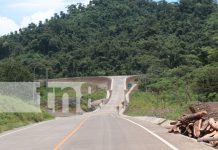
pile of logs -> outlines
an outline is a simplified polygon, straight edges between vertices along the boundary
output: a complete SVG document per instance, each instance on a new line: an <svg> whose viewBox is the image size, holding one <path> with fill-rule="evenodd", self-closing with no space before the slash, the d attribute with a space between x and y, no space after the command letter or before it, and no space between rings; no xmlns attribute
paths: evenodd
<svg viewBox="0 0 218 150"><path fill-rule="evenodd" d="M214 118L208 118L207 115L207 111L201 111L196 113L188 115L185 115L176 121L175 122L171 122L172 128L168 131L171 133L179 133L190 137L195 138L200 142L206 142L211 144L212 146L217 147L218 145L218 121L216 122Z"/></svg>

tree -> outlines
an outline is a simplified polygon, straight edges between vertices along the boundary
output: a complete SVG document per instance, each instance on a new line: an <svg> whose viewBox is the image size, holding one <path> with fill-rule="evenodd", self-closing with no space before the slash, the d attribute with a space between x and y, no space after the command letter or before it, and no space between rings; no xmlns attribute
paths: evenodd
<svg viewBox="0 0 218 150"><path fill-rule="evenodd" d="M10 58L11 59L6 60L1 63L0 64L0 80L6 82L14 82L27 81L31 81L32 79L31 73L30 73L26 67L19 62Z"/></svg>
<svg viewBox="0 0 218 150"><path fill-rule="evenodd" d="M196 92L200 93L200 94L205 96L203 100L213 100L214 98L218 98L218 94L217 96L218 90L218 67L209 66L205 66L204 68L196 70L194 76L196 76L195 79L195 83L193 87Z"/></svg>

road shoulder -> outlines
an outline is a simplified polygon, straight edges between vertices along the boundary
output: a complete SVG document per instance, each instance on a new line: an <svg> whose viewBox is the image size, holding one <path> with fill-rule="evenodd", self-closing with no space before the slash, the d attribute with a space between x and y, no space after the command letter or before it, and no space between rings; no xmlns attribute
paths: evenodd
<svg viewBox="0 0 218 150"><path fill-rule="evenodd" d="M181 150L200 150L198 149L205 150L212 150L214 149L208 146L203 143L200 143L196 142L196 140L189 138L179 134L169 134L167 129L159 125L149 122L148 121L137 118L127 116L123 116L121 117L126 118L148 129L162 138L177 148Z"/></svg>

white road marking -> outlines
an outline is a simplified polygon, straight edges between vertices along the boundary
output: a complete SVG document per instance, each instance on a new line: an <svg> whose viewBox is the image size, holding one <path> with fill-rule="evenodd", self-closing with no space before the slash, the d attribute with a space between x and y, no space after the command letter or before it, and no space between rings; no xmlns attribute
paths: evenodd
<svg viewBox="0 0 218 150"><path fill-rule="evenodd" d="M26 130L39 125L44 124L48 122L54 121L56 120L47 120L49 121L45 121L31 125L27 126L28 127L23 127L20 129L14 129L14 131L11 131L7 133L0 135L0 138L13 134L21 131Z"/></svg>
<svg viewBox="0 0 218 150"><path fill-rule="evenodd" d="M129 77L125 77L124 84L124 91L127 90L126 86L127 78Z"/></svg>
<svg viewBox="0 0 218 150"><path fill-rule="evenodd" d="M150 130L143 126L137 123L136 123L133 121L126 118L121 117L121 118L134 124L140 127L145 130L149 133L155 137L168 146L173 150L180 150L174 146L167 141L162 138Z"/></svg>
<svg viewBox="0 0 218 150"><path fill-rule="evenodd" d="M114 79L112 77L111 80L111 90L113 90Z"/></svg>

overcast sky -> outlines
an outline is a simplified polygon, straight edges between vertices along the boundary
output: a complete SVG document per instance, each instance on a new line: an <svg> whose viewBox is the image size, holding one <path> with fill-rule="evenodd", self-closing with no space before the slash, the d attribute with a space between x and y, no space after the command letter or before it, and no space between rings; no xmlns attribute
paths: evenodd
<svg viewBox="0 0 218 150"><path fill-rule="evenodd" d="M90 0L0 0L0 36L9 33L10 31L14 31L19 29L20 28L25 27L30 23L32 22L37 24L40 20L44 21L46 18L50 18L55 12L59 13L61 11L66 11L66 6L67 6L74 3L74 4L79 3L88 4ZM177 1L175 0L168 0L171 1Z"/></svg>

